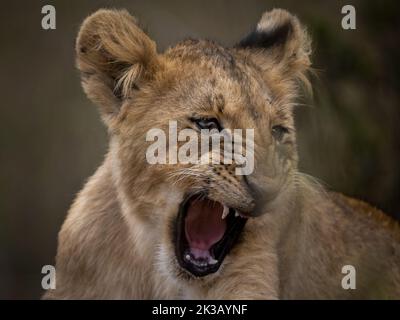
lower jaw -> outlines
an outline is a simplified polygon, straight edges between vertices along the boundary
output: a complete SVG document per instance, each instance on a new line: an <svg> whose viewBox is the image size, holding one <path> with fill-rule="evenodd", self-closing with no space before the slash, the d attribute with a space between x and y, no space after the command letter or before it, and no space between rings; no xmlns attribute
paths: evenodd
<svg viewBox="0 0 400 320"><path fill-rule="evenodd" d="M215 259L206 261L190 258L192 259L188 259L184 257L184 259L183 257L184 264L181 263L180 265L185 271L186 272L193 276L198 277L204 277L208 275L212 274L218 271L223 262L223 261L219 262ZM185 255L190 255L189 250L185 250Z"/></svg>
<svg viewBox="0 0 400 320"><path fill-rule="evenodd" d="M247 218L236 217L232 211L228 217L230 226L229 227L221 241L212 246L209 250L207 260L197 259L193 259L192 254L185 237L184 231L182 227L185 217L184 213L185 205L185 201L181 204L175 224L175 234L174 238L175 244L175 254L180 267L182 269L189 275L197 278L206 276L217 272L223 263L225 258L236 244L247 221Z"/></svg>

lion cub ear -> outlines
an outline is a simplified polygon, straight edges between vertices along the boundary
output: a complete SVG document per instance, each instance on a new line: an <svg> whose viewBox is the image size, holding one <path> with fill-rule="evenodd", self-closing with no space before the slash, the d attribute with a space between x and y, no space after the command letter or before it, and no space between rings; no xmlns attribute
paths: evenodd
<svg viewBox="0 0 400 320"><path fill-rule="evenodd" d="M87 18L81 26L76 43L77 66L81 73L83 87L88 97L100 107L102 116L106 123L117 114L124 100L130 96L134 90L140 88L141 84L152 78L158 66L158 59L155 43L139 28L135 19L126 10L99 10Z"/></svg>
<svg viewBox="0 0 400 320"><path fill-rule="evenodd" d="M291 78L304 77L304 73L311 65L309 57L311 52L311 42L306 30L302 26L297 18L286 11L281 9L274 9L263 14L255 29L235 47L245 49L249 53L251 58L262 70L267 71L275 69L282 73L283 75Z"/></svg>

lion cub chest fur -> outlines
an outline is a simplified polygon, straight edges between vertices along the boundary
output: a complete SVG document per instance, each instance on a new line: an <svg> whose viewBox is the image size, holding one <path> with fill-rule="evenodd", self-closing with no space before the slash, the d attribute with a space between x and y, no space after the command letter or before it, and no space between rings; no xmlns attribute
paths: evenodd
<svg viewBox="0 0 400 320"><path fill-rule="evenodd" d="M276 9L264 14L254 30L235 46L227 48L210 41L200 40L184 41L162 53L157 52L156 45L139 27L135 18L125 11L100 10L87 18L81 27L76 44L77 66L80 72L85 93L97 105L110 137L109 151L102 165L86 184L75 200L60 231L56 261L57 288L46 293L45 298L150 299L192 298L203 299L284 299L307 298L400 298L400 245L399 226L381 212L360 201L325 191L299 172L293 112L300 85L308 87L307 72L310 67L310 40L306 30L296 17L283 10ZM172 119L180 130L189 129L198 134L199 126L212 125L217 129L254 129L254 170L245 176L235 174L235 164L192 164L182 163L151 165L146 161L146 132L154 128L166 129ZM342 267L352 265L357 272L355 291L342 288ZM211 223L218 239L213 242L203 226ZM213 215L219 210L229 217L222 222ZM204 240L200 248L194 237Z"/></svg>

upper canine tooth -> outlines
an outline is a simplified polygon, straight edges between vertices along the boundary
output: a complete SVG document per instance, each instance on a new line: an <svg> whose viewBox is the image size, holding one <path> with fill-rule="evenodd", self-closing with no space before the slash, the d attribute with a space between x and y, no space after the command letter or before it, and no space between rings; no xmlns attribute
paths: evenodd
<svg viewBox="0 0 400 320"><path fill-rule="evenodd" d="M225 219L229 213L229 209L225 204L223 208L222 219Z"/></svg>
<svg viewBox="0 0 400 320"><path fill-rule="evenodd" d="M240 215L238 211L236 209L235 211L235 217L238 217Z"/></svg>

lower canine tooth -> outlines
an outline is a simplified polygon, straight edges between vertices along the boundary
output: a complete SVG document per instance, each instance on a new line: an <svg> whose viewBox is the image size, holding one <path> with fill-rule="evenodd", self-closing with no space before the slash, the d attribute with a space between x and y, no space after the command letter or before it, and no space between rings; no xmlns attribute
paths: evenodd
<svg viewBox="0 0 400 320"><path fill-rule="evenodd" d="M222 215L222 219L225 219L229 213L229 209L225 204L224 206Z"/></svg>
<svg viewBox="0 0 400 320"><path fill-rule="evenodd" d="M215 264L219 261L211 257L209 261L209 264Z"/></svg>

